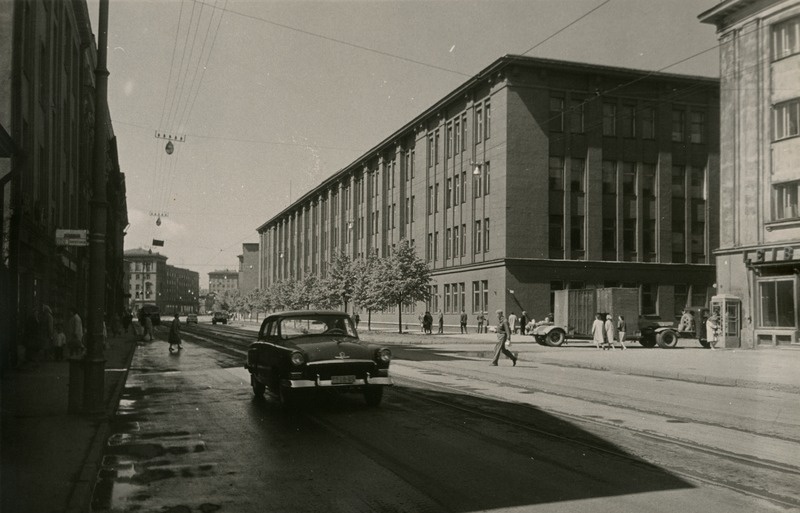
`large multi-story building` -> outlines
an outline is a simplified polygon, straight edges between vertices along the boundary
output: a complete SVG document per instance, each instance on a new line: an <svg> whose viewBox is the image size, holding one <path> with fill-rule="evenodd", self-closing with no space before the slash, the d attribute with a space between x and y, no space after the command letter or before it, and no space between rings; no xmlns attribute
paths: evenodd
<svg viewBox="0 0 800 513"><path fill-rule="evenodd" d="M725 0L700 15L700 21L716 25L720 43L721 85L720 242L716 257L718 294L728 307L725 311L727 345L750 347L800 344L800 208L798 201L800 194L800 2L786 0Z"/></svg>
<svg viewBox="0 0 800 513"><path fill-rule="evenodd" d="M384 256L402 239L408 239L433 270L430 302L409 307L409 312L443 310L447 324L455 324L462 308L471 314L498 309L526 312L539 320L553 309L554 290L632 285L640 290L641 314L672 320L687 305L706 306L715 278L712 251L718 244L718 149L719 83L716 79L515 56L504 56L260 226L260 286L310 273L325 274L330 256L341 251L356 259L373 250ZM384 312L386 322L397 318L392 312Z"/></svg>
<svg viewBox="0 0 800 513"><path fill-rule="evenodd" d="M177 312L182 314L199 312L199 273L186 269L168 265L166 256L143 249L134 249L125 252L127 287L129 294L129 307L135 314L144 304L153 304L159 307L162 315L169 315Z"/></svg>
<svg viewBox="0 0 800 513"><path fill-rule="evenodd" d="M238 284L239 291L243 294L248 294L259 287L258 280L258 261L259 247L258 243L242 243L242 254L238 256L239 261Z"/></svg>
<svg viewBox="0 0 800 513"><path fill-rule="evenodd" d="M208 294L214 296L221 297L228 293L233 293L239 289L239 281L238 283L239 274L237 271L229 270L216 270L208 273L209 281L209 285Z"/></svg>
<svg viewBox="0 0 800 513"><path fill-rule="evenodd" d="M17 345L14 339L27 314L43 304L49 304L59 317L66 316L68 308L74 306L86 319L89 276L89 252L86 247L57 245L56 230L88 230L94 165L95 119L100 119L107 132L107 165L105 176L107 180L106 271L106 295L104 308L108 315L120 313L123 306L123 245L124 229L128 223L124 175L120 171L111 119L106 105L95 111L95 74L97 51L86 1L59 2L20 0L0 3L0 142L2 149L0 156L0 294L2 301L0 312L3 364L14 359Z"/></svg>

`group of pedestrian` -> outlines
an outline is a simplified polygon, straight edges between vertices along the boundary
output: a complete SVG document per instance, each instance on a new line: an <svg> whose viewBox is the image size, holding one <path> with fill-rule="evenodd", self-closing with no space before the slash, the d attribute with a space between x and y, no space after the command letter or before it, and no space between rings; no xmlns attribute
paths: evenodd
<svg viewBox="0 0 800 513"><path fill-rule="evenodd" d="M85 333L82 320L76 309L71 306L65 319L57 319L49 305L45 304L32 310L25 321L22 338L23 344L22 361L36 363L48 360L63 361L66 355L70 358L81 358L85 351L84 341Z"/></svg>
<svg viewBox="0 0 800 513"><path fill-rule="evenodd" d="M609 350L617 347L613 344L618 341L620 345L621 351L626 349L624 342L626 334L626 324L623 316L619 315L615 325L612 313L605 314L598 311L595 316L591 331L593 341L597 349Z"/></svg>

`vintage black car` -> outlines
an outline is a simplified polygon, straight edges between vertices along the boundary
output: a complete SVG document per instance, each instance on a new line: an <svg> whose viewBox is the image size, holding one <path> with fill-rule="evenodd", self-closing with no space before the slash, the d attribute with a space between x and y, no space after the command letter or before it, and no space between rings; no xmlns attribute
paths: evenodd
<svg viewBox="0 0 800 513"><path fill-rule="evenodd" d="M257 397L262 396L266 388L277 395L283 405L289 407L298 400L298 395L308 391L332 390L363 393L367 404L375 407L381 402L384 388L393 384L388 372L392 354L388 348L371 345L361 341L349 315L343 312L331 311L288 311L272 314L265 318L259 331L257 341L249 346L245 368L250 372L253 391Z"/></svg>

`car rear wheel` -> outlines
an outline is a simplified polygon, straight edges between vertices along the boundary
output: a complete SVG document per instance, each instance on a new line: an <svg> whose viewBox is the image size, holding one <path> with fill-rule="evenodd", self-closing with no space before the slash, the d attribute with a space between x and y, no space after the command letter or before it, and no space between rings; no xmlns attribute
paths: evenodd
<svg viewBox="0 0 800 513"><path fill-rule="evenodd" d="M255 397L262 397L266 389L265 385L260 382L251 374L251 384Z"/></svg>
<svg viewBox="0 0 800 513"><path fill-rule="evenodd" d="M546 341L548 346L555 347L559 347L564 343L565 339L565 332L560 329L552 329L546 336Z"/></svg>
<svg viewBox="0 0 800 513"><path fill-rule="evenodd" d="M658 334L657 339L658 346L666 349L676 347L679 338L677 332L670 330L666 330Z"/></svg>
<svg viewBox="0 0 800 513"><path fill-rule="evenodd" d="M375 407L379 405L382 399L383 395L383 387L370 387L372 388L367 388L364 392L366 402L368 407Z"/></svg>

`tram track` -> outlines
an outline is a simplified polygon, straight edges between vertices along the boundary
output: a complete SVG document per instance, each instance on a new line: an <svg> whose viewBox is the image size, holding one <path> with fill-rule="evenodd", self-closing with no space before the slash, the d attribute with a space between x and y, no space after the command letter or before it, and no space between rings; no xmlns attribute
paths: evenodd
<svg viewBox="0 0 800 513"><path fill-rule="evenodd" d="M472 407L457 398L466 395L486 399L497 399L490 395L417 379L405 377L395 379L399 386L392 390L431 404L507 425L536 435L580 446L592 451L627 460L635 464L642 461L663 467L671 473L686 480L725 488L755 498L793 509L800 508L800 498L791 493L795 489L793 484L800 478L800 467L762 460L720 449L652 433L600 419L560 412L547 412L553 417L576 424L598 428L607 434L606 440L623 438L639 440L633 451L620 449L614 441L606 446L562 435L556 431L538 427L513 416ZM784 491L777 493L747 483L744 469L749 469L751 474L773 474L768 483L774 486L778 480L785 483ZM447 401L426 394L423 388L429 388L449 394ZM714 469L714 475L728 476L728 479L711 477L700 469ZM661 458L651 456L665 453L676 454L674 458ZM694 461L693 468L678 462ZM738 480L729 478L737 475L743 475ZM619 437L620 432L626 433L628 437ZM753 482L763 484L768 482L759 480ZM665 465L670 460L678 463ZM401 386L405 383L413 386ZM720 471L721 466L727 470Z"/></svg>
<svg viewBox="0 0 800 513"><path fill-rule="evenodd" d="M800 501L794 484L800 477L800 467L719 448L688 440L668 436L590 415L571 414L563 411L546 411L549 416L598 432L599 436L588 439L610 441L602 444L566 436L544 426L537 426L525 420L527 408L503 408L502 413L485 411L470 405L464 396L496 400L496 396L441 383L395 375L396 385L392 392L442 408L453 410L519 429L537 436L577 445L589 450L628 460L633 464L643 462L663 468L676 476L691 482L723 488L787 508L800 509ZM193 343L221 352L241 362L246 358L247 347L255 338L254 331L225 327L184 327L184 336ZM754 435L760 435L742 426L713 424L694 419L682 420L662 411L647 411L615 401L593 399L550 389L540 389L531 381L519 382L515 380L509 384L533 393L584 401L591 404L623 409L631 413L661 416L667 422L690 422L724 430L732 430ZM425 388L447 393L448 401L425 392ZM786 437L781 441L792 444L800 444L798 440ZM449 369L457 375L467 371L463 369ZM486 381L502 384L494 377L488 376Z"/></svg>

